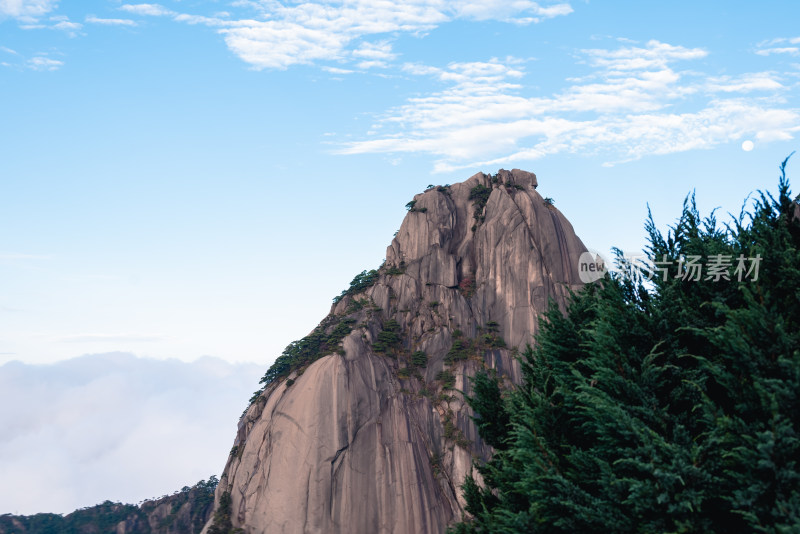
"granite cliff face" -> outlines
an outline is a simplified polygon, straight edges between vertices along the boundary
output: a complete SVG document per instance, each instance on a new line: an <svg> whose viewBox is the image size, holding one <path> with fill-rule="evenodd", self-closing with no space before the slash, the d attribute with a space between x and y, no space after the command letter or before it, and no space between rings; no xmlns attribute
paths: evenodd
<svg viewBox="0 0 800 534"><path fill-rule="evenodd" d="M514 354L533 341L539 318L551 299L563 307L569 288L579 288L578 259L585 248L564 216L536 191L537 181L534 174L515 169L494 175L476 174L463 183L429 189L413 198L409 212L387 251L385 264L363 284L354 286L337 301L316 332L320 353L273 376L241 418L235 442L217 490L217 516L231 522L217 530L238 526L248 533L441 533L463 514L460 486L476 458L488 458L489 448L480 439L459 391L470 392L469 377L481 368L494 368L510 382L520 382L520 370ZM211 521L204 531L215 532Z"/></svg>

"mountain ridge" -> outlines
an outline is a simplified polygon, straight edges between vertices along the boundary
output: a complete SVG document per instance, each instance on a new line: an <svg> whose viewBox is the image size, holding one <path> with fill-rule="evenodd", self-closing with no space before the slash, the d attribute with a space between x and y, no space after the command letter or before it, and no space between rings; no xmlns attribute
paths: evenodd
<svg viewBox="0 0 800 534"><path fill-rule="evenodd" d="M0 515L0 534L104 534L108 533L123 534L196 534L211 519L214 506L214 492L218 482L216 477L212 476L206 481L200 481L192 487L187 486L172 494L144 501L137 505L108 501L89 507L82 508L65 515L50 513L43 513L25 516L6 514Z"/></svg>

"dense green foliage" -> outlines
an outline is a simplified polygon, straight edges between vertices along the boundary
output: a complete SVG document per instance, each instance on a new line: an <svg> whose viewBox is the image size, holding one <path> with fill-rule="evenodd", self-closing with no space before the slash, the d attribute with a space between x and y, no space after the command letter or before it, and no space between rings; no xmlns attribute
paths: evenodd
<svg viewBox="0 0 800 534"><path fill-rule="evenodd" d="M476 414L485 414L485 417L476 417L475 422L481 436L488 444L499 450L507 448L504 440L510 420L509 414L505 407L505 402L502 396L499 378L493 373L478 373L472 381L473 396L467 400Z"/></svg>
<svg viewBox="0 0 800 534"><path fill-rule="evenodd" d="M451 347L445 357L445 362L449 364L461 360L466 360L469 356L472 349L472 343L470 339L460 337L456 337L453 341Z"/></svg>
<svg viewBox="0 0 800 534"><path fill-rule="evenodd" d="M245 531L240 528L234 528L232 524L231 513L232 515L232 498L229 492L225 491L220 498L219 505L214 513L213 521L207 532L210 534L239 534Z"/></svg>
<svg viewBox="0 0 800 534"><path fill-rule="evenodd" d="M202 480L192 487L185 486L178 492L167 498L170 506L170 512L159 521L157 531L191 533L199 533L204 526L213 507L215 490L218 484L217 476L211 476L207 481ZM139 507L149 515L161 501L147 501ZM179 515L180 511L189 502L190 514L183 516Z"/></svg>
<svg viewBox="0 0 800 534"><path fill-rule="evenodd" d="M416 367L426 367L428 360L427 354L423 351L415 351L411 357L411 364Z"/></svg>
<svg viewBox="0 0 800 534"><path fill-rule="evenodd" d="M313 332L301 339L291 342L266 372L260 381L265 387L277 379L288 376L291 372L309 364L323 356L335 352L341 352L340 342L352 331L355 319L329 314ZM364 270L353 278L348 289L342 291L340 295L333 299L335 303L340 302L345 296L354 295L372 286L377 282L379 275L379 270ZM369 302L365 299L352 299L345 313L353 313L361 309ZM263 388L256 391L250 399L250 404L256 401L263 392ZM401 263L399 273L404 272L405 264Z"/></svg>
<svg viewBox="0 0 800 534"><path fill-rule="evenodd" d="M338 303L346 296L355 294L364 290L374 285L377 280L379 275L378 271L373 269L369 271L365 270L355 276L348 288L344 290L337 296L333 298L334 303Z"/></svg>
<svg viewBox="0 0 800 534"><path fill-rule="evenodd" d="M94 506L80 509L64 516L58 514L42 513L29 516L13 516L8 514L0 516L0 534L114 534L120 531L120 523L125 523L124 531L130 534L199 534L209 517L214 499L214 494L218 481L216 476L211 476L208 481L202 480L192 487L187 486L172 495L146 501L138 506L107 501ZM147 519L155 509L167 504L170 511L157 522L154 530ZM178 511L188 503L188 512L178 519Z"/></svg>
<svg viewBox="0 0 800 534"><path fill-rule="evenodd" d="M446 369L441 371L435 376L435 380L440 381L443 389L452 389L455 385L455 377L451 371Z"/></svg>
<svg viewBox="0 0 800 534"><path fill-rule="evenodd" d="M283 352L270 367L259 382L268 385L275 380L289 375L292 371L312 362L327 354L337 351L342 339L352 331L355 319L330 315L309 335L288 345ZM258 390L251 399L251 403L258 398L262 391Z"/></svg>
<svg viewBox="0 0 800 534"><path fill-rule="evenodd" d="M393 276L400 275L405 273L406 266L404 261L401 261L399 266L391 265L383 268L384 273L389 276Z"/></svg>
<svg viewBox="0 0 800 534"><path fill-rule="evenodd" d="M481 354L488 350L506 347L505 340L498 334L499 324L493 320L488 322L484 332L473 339L466 338L460 330L453 331L453 339L451 347L446 355L444 360L446 364L451 364L457 361L468 359L472 354Z"/></svg>
<svg viewBox="0 0 800 534"><path fill-rule="evenodd" d="M484 186L482 184L478 184L470 190L469 199L473 201L474 210L473 217L479 221L483 221L483 217L482 213L484 208L487 203L493 188Z"/></svg>
<svg viewBox="0 0 800 534"><path fill-rule="evenodd" d="M385 323L382 329L378 334L377 339L373 345L373 350L377 353L385 353L390 352L394 349L400 348L401 344L400 329L399 323L393 319L388 319Z"/></svg>
<svg viewBox="0 0 800 534"><path fill-rule="evenodd" d="M89 531L105 534L115 533L117 525L126 520L141 525L140 532L148 534L151 532L144 513L136 505L116 503L108 501L94 506L80 509L65 516L57 514L42 513L29 516L13 516L8 515L0 516L0 532L20 532L28 534L78 534ZM22 525L22 529L14 527L14 520Z"/></svg>
<svg viewBox="0 0 800 534"><path fill-rule="evenodd" d="M665 238L649 220L649 255L659 261L652 280L627 276L607 277L574 295L566 316L553 307L545 317L536 347L523 354L524 383L512 392L502 393L498 380L485 374L475 377L472 404L481 436L496 448L491 461L478 467L486 486L482 488L470 477L462 488L472 518L454 527L455 533L797 532L800 527L800 221L800 207L791 200L788 184L782 176L777 197L761 194L752 210L720 229L713 215L702 220L692 200L685 203L681 217ZM677 259L698 256L704 268L699 280L682 278ZM734 271L739 258L762 258L757 279L754 272L740 280ZM717 255L732 257L728 278L707 276Z"/></svg>

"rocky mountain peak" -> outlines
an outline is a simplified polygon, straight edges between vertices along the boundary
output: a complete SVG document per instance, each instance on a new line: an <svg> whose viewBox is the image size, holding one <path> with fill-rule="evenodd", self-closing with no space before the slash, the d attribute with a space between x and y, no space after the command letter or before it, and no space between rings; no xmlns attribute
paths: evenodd
<svg viewBox="0 0 800 534"><path fill-rule="evenodd" d="M493 175L478 173L459 184L430 187L407 204L409 211L387 251L385 263L378 270L362 272L334 302L330 313L310 335L289 345L264 377L265 386L242 416L234 446L217 490L217 520L205 528L211 533L238 526L247 532L440 533L463 513L459 487L476 458L487 458L491 449L481 442L461 393L470 391L469 377L480 369L493 368L511 382L521 381L516 352L532 342L538 327L538 317L551 300L563 307L569 290L580 285L577 270L579 255L586 250L565 217L537 191L537 176L524 170L501 170Z"/></svg>
<svg viewBox="0 0 800 534"><path fill-rule="evenodd" d="M507 171L502 169L495 175L478 173L461 183L446 187L433 187L414 197L413 205L386 254L386 265L408 265L407 274L426 285L434 284L452 288L458 286L474 287L474 293L469 300L473 324L469 327L470 318L462 313L457 316L468 329L494 320L502 326L502 335L509 345L521 348L532 341L531 335L536 332L537 315L546 309L550 297L561 303L568 287L580 285L577 273L578 258L585 248L564 216L536 191L538 184L535 174L517 169Z"/></svg>

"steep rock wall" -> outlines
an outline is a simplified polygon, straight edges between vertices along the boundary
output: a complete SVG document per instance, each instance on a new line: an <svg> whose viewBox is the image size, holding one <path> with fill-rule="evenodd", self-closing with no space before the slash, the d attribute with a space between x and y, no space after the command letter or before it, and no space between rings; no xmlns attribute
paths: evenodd
<svg viewBox="0 0 800 534"><path fill-rule="evenodd" d="M331 324L347 319L354 326L339 348L269 384L241 418L234 446L217 490L217 503L225 492L231 496L231 524L249 533L441 533L463 513L459 486L471 469L473 458L487 458L491 451L479 438L460 391L470 394L469 377L482 368L493 368L515 384L522 378L515 354L534 340L539 318L551 299L563 307L569 290L580 286L577 269L579 255L586 250L563 215L536 192L537 180L534 174L515 169L491 176L479 173L462 183L430 189L414 197L415 202L390 246L375 283L363 291L345 295L330 311ZM391 326L400 335L397 342L381 348L381 333ZM412 365L412 354L421 350L428 356L426 365Z"/></svg>

